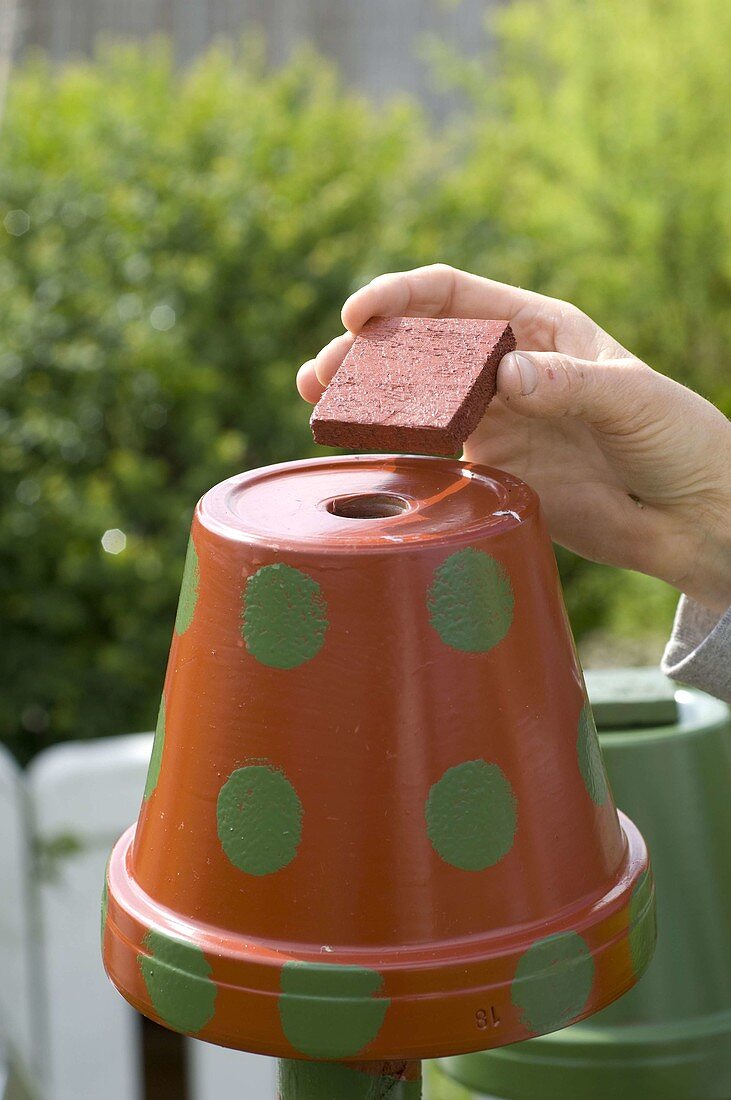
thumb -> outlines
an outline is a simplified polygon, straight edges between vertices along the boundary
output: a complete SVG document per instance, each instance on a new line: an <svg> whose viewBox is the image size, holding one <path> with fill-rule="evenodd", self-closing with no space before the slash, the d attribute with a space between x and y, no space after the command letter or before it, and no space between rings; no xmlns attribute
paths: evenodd
<svg viewBox="0 0 731 1100"><path fill-rule="evenodd" d="M525 416L541 418L579 417L600 430L615 431L636 418L638 398L641 405L646 405L649 377L655 372L635 358L600 361L584 360L553 352L545 353L519 351L508 354L501 360L497 377L497 392L511 410Z"/></svg>

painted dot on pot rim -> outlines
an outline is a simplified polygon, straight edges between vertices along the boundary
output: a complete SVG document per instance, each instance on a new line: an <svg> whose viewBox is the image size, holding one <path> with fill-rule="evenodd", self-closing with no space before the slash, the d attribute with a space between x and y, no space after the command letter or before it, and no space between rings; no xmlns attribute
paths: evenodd
<svg viewBox="0 0 731 1100"><path fill-rule="evenodd" d="M601 806L608 800L609 788L601 748L590 704L587 702L582 709L579 720L577 741L576 743L579 768L589 796L596 805Z"/></svg>
<svg viewBox="0 0 731 1100"><path fill-rule="evenodd" d="M200 573L198 555L191 535L187 549L179 599L174 629L176 634L180 636L186 632L192 624L196 608L200 583Z"/></svg>
<svg viewBox="0 0 731 1100"><path fill-rule="evenodd" d="M425 813L428 836L434 849L445 862L462 870L480 871L492 866L504 857L512 848L517 825L517 811L515 795L509 782L498 765L479 759L459 764L448 769L432 787L426 800Z"/></svg>
<svg viewBox="0 0 731 1100"><path fill-rule="evenodd" d="M202 950L193 944L150 930L142 941L149 954L138 954L138 962L151 1003L158 1017L170 1028L188 1034L196 1034L214 1017L217 986L210 978L211 968Z"/></svg>
<svg viewBox="0 0 731 1100"><path fill-rule="evenodd" d="M390 1003L389 999L377 996L383 985L383 976L377 971L367 968L293 961L285 964L281 971L279 1007L280 1020L287 1039L298 1052L315 1059L339 1059L355 1056L376 1037L381 1028Z"/></svg>
<svg viewBox="0 0 731 1100"><path fill-rule="evenodd" d="M445 644L462 651L480 653L489 651L501 642L511 627L514 609L514 597L509 575L504 566L489 554L471 546L451 554L437 569L428 593L427 604L431 623Z"/></svg>
<svg viewBox="0 0 731 1100"><path fill-rule="evenodd" d="M233 772L219 792L217 803L217 824L218 836L226 855L232 864L245 873L257 876L272 874L286 867L295 857L302 835L303 808L294 787L283 773L270 765L258 764L240 768Z"/></svg>
<svg viewBox="0 0 731 1100"><path fill-rule="evenodd" d="M305 572L282 563L262 567L247 580L243 595L242 633L248 651L261 663L271 667L287 670L295 668L314 658L323 646L328 625L326 601L317 582Z"/></svg>
<svg viewBox="0 0 731 1100"><path fill-rule="evenodd" d="M639 878L632 892L629 908L629 925L628 940L634 975L638 978L642 975L650 961L654 952L656 939L656 921L652 874L646 870Z"/></svg>
<svg viewBox="0 0 731 1100"><path fill-rule="evenodd" d="M564 1028L584 1011L591 993L594 977L594 961L584 938L575 932L563 932L538 940L521 956L511 988L511 1000L518 1010L524 1026L538 1035Z"/></svg>
<svg viewBox="0 0 731 1100"><path fill-rule="evenodd" d="M147 801L151 796L156 788L160 774L165 738L166 712L166 702L164 693L161 698L150 760L143 797L143 801Z"/></svg>

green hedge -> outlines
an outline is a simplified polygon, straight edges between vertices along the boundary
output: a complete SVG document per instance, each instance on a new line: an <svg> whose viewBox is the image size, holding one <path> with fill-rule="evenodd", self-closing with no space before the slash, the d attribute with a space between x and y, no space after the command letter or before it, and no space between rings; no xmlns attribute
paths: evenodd
<svg viewBox="0 0 731 1100"><path fill-rule="evenodd" d="M471 106L454 173L432 196L431 225L450 228L446 241L436 232L432 246L442 259L575 302L625 345L656 368L697 389L731 415L731 110L731 74L727 45L731 38L731 6L724 0L518 0L500 7L496 19L497 48L492 56L470 64L437 54L448 76L466 90ZM678 595L666 586L642 576L598 567L559 551L569 611L577 637L602 627L609 637L601 656L621 660L657 657ZM643 634L650 636L648 646L637 645Z"/></svg>
<svg viewBox="0 0 731 1100"><path fill-rule="evenodd" d="M112 51L93 64L56 71L39 61L15 73L1 145L0 190L0 379L0 598L2 605L0 724L1 735L24 758L50 741L150 728L159 694L192 507L207 487L243 468L311 453L307 411L294 392L293 370L337 330L343 294L375 267L375 249L397 201L394 190L408 179L418 128L404 109L377 116L362 103L343 97L331 74L314 58L303 57L281 74L267 78L253 52L236 62L215 52L189 73L175 74L164 49ZM127 549L115 555L105 552L99 539L107 529L125 532Z"/></svg>
<svg viewBox="0 0 731 1100"><path fill-rule="evenodd" d="M176 73L163 49L113 49L92 63L55 69L38 59L15 72L0 141L0 679L0 736L24 759L51 741L150 728L156 712L192 506L206 487L242 468L311 453L306 410L293 393L294 368L339 330L339 308L346 293L379 271L439 259L573 299L651 363L701 388L731 412L729 289L729 174L724 165L731 86L723 43L731 9L721 1L652 0L519 0L500 15L496 50L485 62L450 67L467 91L469 104L459 125L439 134L406 105L380 113L345 92L322 61L304 54L278 74L267 74L253 47L234 57L215 50L190 70ZM652 581L599 568L561 553L569 606L578 635L600 627L628 636L638 632L666 630L675 596ZM117 528L127 539L123 553L107 554L99 540Z"/></svg>
<svg viewBox="0 0 731 1100"><path fill-rule="evenodd" d="M443 66L469 93L472 110L458 166L449 184L434 195L434 222L451 226L446 252L450 258L498 270L512 281L575 302L653 366L711 395L731 414L731 312L728 307L731 284L731 111L731 74L727 45L731 37L731 5L721 0L520 0L504 6L495 21L499 44L494 58L468 65L442 57Z"/></svg>

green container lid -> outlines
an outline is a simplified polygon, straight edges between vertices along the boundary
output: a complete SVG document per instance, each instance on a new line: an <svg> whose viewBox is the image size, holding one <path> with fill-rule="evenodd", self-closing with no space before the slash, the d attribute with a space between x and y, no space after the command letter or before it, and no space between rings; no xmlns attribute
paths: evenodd
<svg viewBox="0 0 731 1100"><path fill-rule="evenodd" d="M598 730L655 727L677 724L679 716L679 711L675 693L676 685L657 669L639 669L617 670L612 669L586 672L587 688Z"/></svg>
<svg viewBox="0 0 731 1100"><path fill-rule="evenodd" d="M731 1100L731 716L727 706L697 690L677 687L654 669L587 673L587 686L616 803L638 825L650 848L657 890L658 940L655 955L644 977L628 994L596 1015L562 1031L503 1048L439 1061L440 1071L484 1097L506 1100L633 1100Z"/></svg>

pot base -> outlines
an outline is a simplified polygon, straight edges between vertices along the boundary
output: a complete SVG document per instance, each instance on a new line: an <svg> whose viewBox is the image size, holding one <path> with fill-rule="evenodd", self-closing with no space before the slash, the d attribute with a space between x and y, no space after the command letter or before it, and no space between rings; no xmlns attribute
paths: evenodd
<svg viewBox="0 0 731 1100"><path fill-rule="evenodd" d="M601 897L583 898L548 922L520 926L505 934L392 948L360 948L261 941L194 922L156 903L142 891L130 872L135 829L131 827L116 844L108 866L103 915L104 958L109 977L136 1009L165 1026L216 1044L278 1057L337 1061L419 1059L491 1049L558 1029L594 1013L620 996L637 981L652 956L655 935L654 890L645 844L635 826L620 813L626 854L612 887Z"/></svg>

